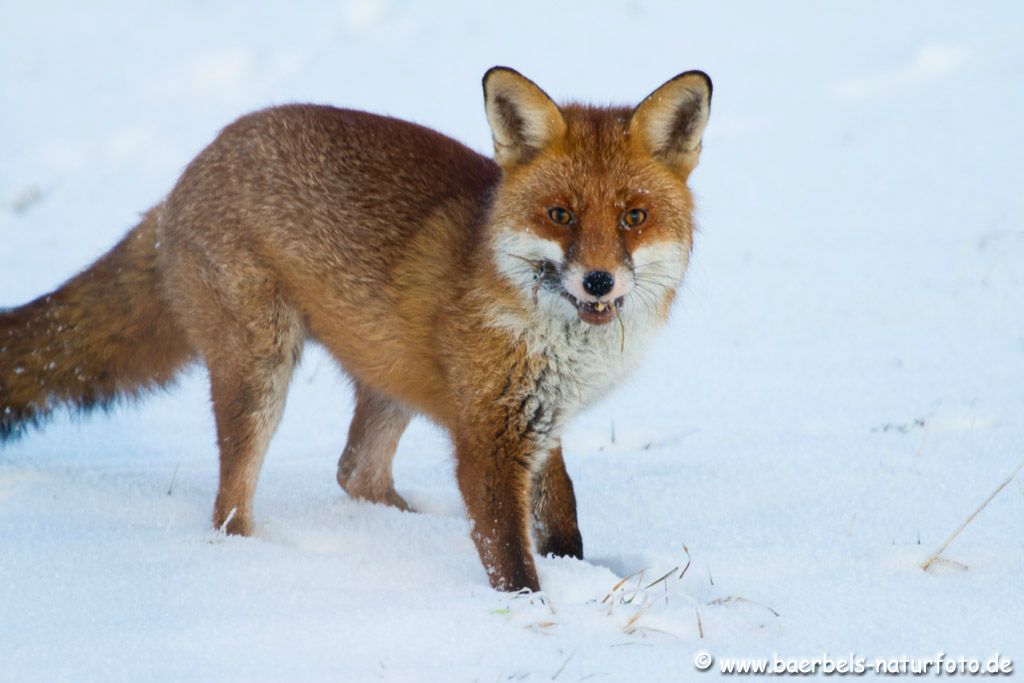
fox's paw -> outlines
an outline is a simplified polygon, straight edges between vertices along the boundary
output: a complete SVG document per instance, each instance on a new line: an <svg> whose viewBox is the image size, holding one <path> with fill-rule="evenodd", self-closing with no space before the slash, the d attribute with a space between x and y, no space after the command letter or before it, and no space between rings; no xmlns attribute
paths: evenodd
<svg viewBox="0 0 1024 683"><path fill-rule="evenodd" d="M581 533L577 530L560 534L552 534L536 538L536 551L538 555L545 556L570 557L583 560L583 546Z"/></svg>
<svg viewBox="0 0 1024 683"><path fill-rule="evenodd" d="M253 526L253 522L251 514L239 513L236 507L228 510L220 510L219 508L215 510L214 519L214 526L216 530L227 535L248 536L252 536Z"/></svg>
<svg viewBox="0 0 1024 683"><path fill-rule="evenodd" d="M414 511L405 499L392 488L391 487L383 496L381 500L377 500L373 501L376 502L395 507L403 511Z"/></svg>
<svg viewBox="0 0 1024 683"><path fill-rule="evenodd" d="M395 491L393 486L382 489L365 486L360 486L358 482L342 477L339 472L338 482L342 489L352 498L393 507L403 511L413 511L405 499Z"/></svg>

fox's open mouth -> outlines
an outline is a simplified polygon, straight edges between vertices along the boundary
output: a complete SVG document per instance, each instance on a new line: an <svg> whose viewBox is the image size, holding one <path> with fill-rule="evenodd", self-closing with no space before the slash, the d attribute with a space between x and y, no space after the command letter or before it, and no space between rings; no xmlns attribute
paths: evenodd
<svg viewBox="0 0 1024 683"><path fill-rule="evenodd" d="M577 309L580 319L590 324L601 325L608 323L615 317L617 311L623 304L624 297L620 297L611 302L604 301L592 302L582 302L572 295L565 291L561 291L562 295Z"/></svg>
<svg viewBox="0 0 1024 683"><path fill-rule="evenodd" d="M552 293L558 293L576 308L580 319L590 324L599 325L607 324L617 315L623 304L624 297L619 297L611 301L582 302L564 288L561 269L553 262L543 260L531 261L523 257L518 257L533 264L535 284L533 290L533 299L536 304L538 291L542 289Z"/></svg>

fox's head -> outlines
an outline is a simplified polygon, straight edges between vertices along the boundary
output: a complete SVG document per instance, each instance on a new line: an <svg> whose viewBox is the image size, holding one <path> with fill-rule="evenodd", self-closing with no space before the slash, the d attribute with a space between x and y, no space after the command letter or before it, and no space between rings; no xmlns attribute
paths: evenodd
<svg viewBox="0 0 1024 683"><path fill-rule="evenodd" d="M708 119L712 86L709 76L699 71L685 72L668 81L632 109L568 105L560 107L534 83L510 68L496 67L488 71L483 80L487 116L493 135L495 157L504 174L491 210L490 235L498 270L533 304L554 315L598 325L610 322L618 312L625 318L644 313L664 318L684 273L693 239L692 196L685 181L698 162L703 131Z"/></svg>

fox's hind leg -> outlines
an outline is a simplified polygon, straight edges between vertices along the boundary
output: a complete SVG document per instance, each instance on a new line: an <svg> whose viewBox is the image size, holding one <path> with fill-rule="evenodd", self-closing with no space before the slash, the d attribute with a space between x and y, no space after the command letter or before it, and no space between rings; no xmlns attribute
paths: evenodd
<svg viewBox="0 0 1024 683"><path fill-rule="evenodd" d="M258 477L267 448L284 410L288 385L301 352L302 340L301 328L295 319L289 321L279 320L273 329L267 329L264 339L248 338L247 348L230 350L223 354L216 352L207 354L220 455L220 484L215 506L214 525L230 534L248 535L252 532L253 516L253 500Z"/></svg>
<svg viewBox="0 0 1024 683"><path fill-rule="evenodd" d="M557 446L551 450L545 462L534 474L531 489L531 512L536 552L541 555L568 556L583 559L582 540L577 521L576 502L572 483L565 468L561 447Z"/></svg>
<svg viewBox="0 0 1024 683"><path fill-rule="evenodd" d="M268 445L283 412L287 389L293 368L291 363L252 357L248 365L232 363L210 363L211 387L220 453L220 483L214 511L214 525L230 534L251 535L253 520L253 501L258 477Z"/></svg>
<svg viewBox="0 0 1024 683"><path fill-rule="evenodd" d="M356 382L356 407L349 431L347 443L338 464L337 479L341 487L352 497L393 506L403 510L409 510L408 503L393 489L392 464L399 440L413 415L397 402L383 396Z"/></svg>
<svg viewBox="0 0 1024 683"><path fill-rule="evenodd" d="M300 356L305 337L305 331L298 313L284 302L276 284L259 271L244 269L245 263L235 265L237 278L219 281L220 288L209 287L204 279L175 282L186 328L196 348L200 350L208 368L220 456L220 478L213 519L214 525L230 534L250 535L253 527L253 500L258 477L267 448L283 412L289 383Z"/></svg>

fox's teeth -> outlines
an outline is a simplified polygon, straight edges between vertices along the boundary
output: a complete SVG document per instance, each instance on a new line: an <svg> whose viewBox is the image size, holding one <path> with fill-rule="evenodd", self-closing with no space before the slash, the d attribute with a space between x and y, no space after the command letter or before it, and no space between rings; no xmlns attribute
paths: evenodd
<svg viewBox="0 0 1024 683"><path fill-rule="evenodd" d="M595 310L599 312L602 312L606 306L605 302L600 301L595 304L594 305Z"/></svg>

